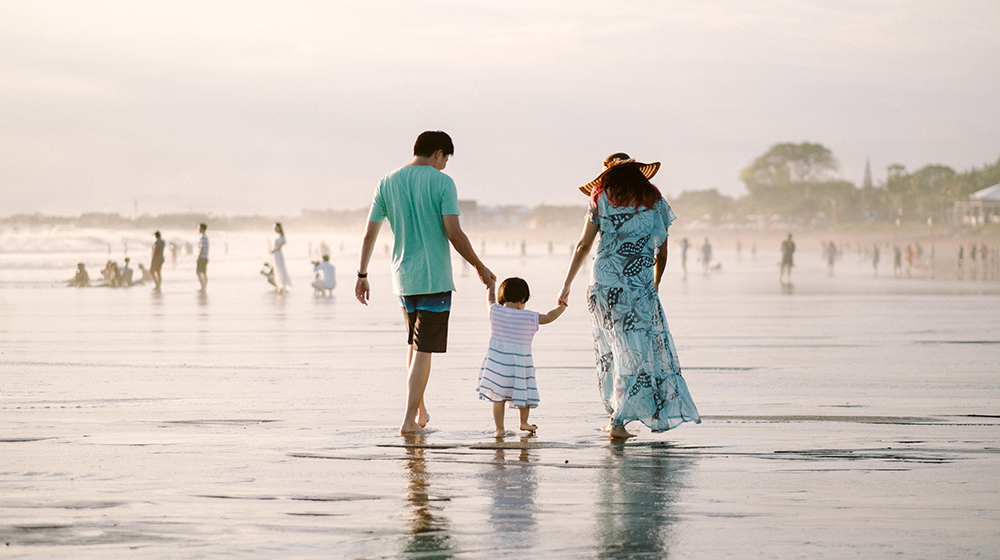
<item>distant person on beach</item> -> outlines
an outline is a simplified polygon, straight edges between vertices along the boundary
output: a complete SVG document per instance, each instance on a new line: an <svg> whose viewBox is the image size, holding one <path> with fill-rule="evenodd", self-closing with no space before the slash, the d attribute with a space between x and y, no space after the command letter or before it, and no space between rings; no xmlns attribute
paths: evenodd
<svg viewBox="0 0 1000 560"><path fill-rule="evenodd" d="M403 434L418 432L428 423L429 417L424 401L424 393L430 375L432 354L446 352L451 293L454 289L449 242L464 259L474 266L481 281L488 287L497 278L478 257L460 224L457 192L454 181L442 172L454 150L452 139L442 131L426 131L419 135L414 145L413 158L408 164L389 173L381 179L374 193L360 254L355 294L359 302L366 305L370 297L368 267L383 220L388 221L394 235L392 258L392 292L398 296L405 318L407 330L407 403L399 431Z"/></svg>
<svg viewBox="0 0 1000 560"><path fill-rule="evenodd" d="M130 287L133 283L133 270L130 266L130 258L126 257L124 260L124 265L120 272L121 280L120 285L124 287Z"/></svg>
<svg viewBox="0 0 1000 560"><path fill-rule="evenodd" d="M974 241L970 246L968 253L969 259L969 264L970 280L976 280L978 276L977 257L977 251L976 244Z"/></svg>
<svg viewBox="0 0 1000 560"><path fill-rule="evenodd" d="M782 257L779 275L779 281L783 283L790 282L790 277L794 259L795 245L793 238L792 233L788 233L787 237L781 244L780 248Z"/></svg>
<svg viewBox="0 0 1000 560"><path fill-rule="evenodd" d="M207 226L204 222L199 225L199 232L201 235L198 246L199 250L196 268L196 273L200 283L200 293L206 293L207 287L207 269L209 250L209 240L206 233Z"/></svg>
<svg viewBox="0 0 1000 560"><path fill-rule="evenodd" d="M317 274L317 278L312 284L314 290L321 294L330 291L332 296L332 290L336 288L336 271L334 265L330 263L328 254L322 254L322 262L315 262L313 271Z"/></svg>
<svg viewBox="0 0 1000 560"><path fill-rule="evenodd" d="M702 265L703 275L707 275L710 269L710 265L712 258L712 247L707 236L700 250L700 261Z"/></svg>
<svg viewBox="0 0 1000 560"><path fill-rule="evenodd" d="M101 276L107 286L113 287L117 287L117 266L112 260L108 260L105 267L101 270Z"/></svg>
<svg viewBox="0 0 1000 560"><path fill-rule="evenodd" d="M956 277L960 280L964 279L964 272L963 268L964 264L964 246L960 245L958 248L957 259Z"/></svg>
<svg viewBox="0 0 1000 560"><path fill-rule="evenodd" d="M68 285L71 287L89 287L91 284L89 275L85 267L85 263L81 262L78 263L76 271L73 278L68 281Z"/></svg>
<svg viewBox="0 0 1000 560"><path fill-rule="evenodd" d="M278 236L273 245L271 252L274 263L276 292L281 293L286 292L291 285L291 280L283 256L282 248L286 243L284 232L281 223L275 223L274 230Z"/></svg>
<svg viewBox="0 0 1000 560"><path fill-rule="evenodd" d="M161 272L164 261L164 251L165 243L161 236L160 231L155 231L154 236L156 240L153 245L152 250L152 259L149 271L155 284L154 290L159 292L161 288Z"/></svg>
<svg viewBox="0 0 1000 560"><path fill-rule="evenodd" d="M587 305L590 312L598 367L598 384L605 409L609 414L608 434L613 438L631 437L625 426L636 419L656 432L672 429L687 421L700 422L700 417L682 376L674 345L658 295L658 289L667 261L668 228L675 217L669 205L655 186L649 182L659 168L659 163L641 164L623 153L614 153L604 160L602 174L579 189L590 197L586 224L573 254L559 298L560 305L567 305L572 283L599 236L587 297Z"/></svg>
<svg viewBox="0 0 1000 560"><path fill-rule="evenodd" d="M140 263L138 266L140 276L139 280L135 281L135 284L144 284L148 281L153 281L153 277L149 270L145 267L143 263Z"/></svg>
<svg viewBox="0 0 1000 560"><path fill-rule="evenodd" d="M902 251L900 246L898 243L893 246L893 276L898 278L898 275L902 273Z"/></svg>
<svg viewBox="0 0 1000 560"><path fill-rule="evenodd" d="M682 268L683 278L687 278L687 268L686 264L687 260L687 256L690 245L688 238L684 237L681 242L681 264Z"/></svg>
<svg viewBox="0 0 1000 560"><path fill-rule="evenodd" d="M833 276L835 264L838 252L836 244L832 241L831 241L826 245L825 249L828 272L828 276Z"/></svg>
<svg viewBox="0 0 1000 560"><path fill-rule="evenodd" d="M530 295L528 284L521 278L513 277L505 280L500 284L498 294L494 282L488 286L488 298L491 333L487 354L480 369L477 390L480 399L491 401L497 437L505 434L504 421L506 405L519 410L519 430L533 432L537 429L537 425L527 423L530 409L537 407L539 401L531 348L532 339L541 324L550 323L558 318L567 307L563 303L544 314L524 309Z"/></svg>
<svg viewBox="0 0 1000 560"><path fill-rule="evenodd" d="M980 244L980 266L982 270L982 275L981 273L982 280L988 280L989 276L988 263L988 257L989 253L986 245L984 242Z"/></svg>
<svg viewBox="0 0 1000 560"><path fill-rule="evenodd" d="M876 278L878 274L878 267L880 259L880 250L877 243L873 245L872 258L872 263L874 274L873 274Z"/></svg>

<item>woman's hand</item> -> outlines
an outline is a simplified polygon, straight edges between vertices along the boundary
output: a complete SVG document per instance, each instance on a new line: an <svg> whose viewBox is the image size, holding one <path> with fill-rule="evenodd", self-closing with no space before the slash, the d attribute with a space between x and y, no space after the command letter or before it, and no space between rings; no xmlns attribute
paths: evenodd
<svg viewBox="0 0 1000 560"><path fill-rule="evenodd" d="M558 305L564 306L568 306L568 300L570 292L570 286L564 286L558 297Z"/></svg>

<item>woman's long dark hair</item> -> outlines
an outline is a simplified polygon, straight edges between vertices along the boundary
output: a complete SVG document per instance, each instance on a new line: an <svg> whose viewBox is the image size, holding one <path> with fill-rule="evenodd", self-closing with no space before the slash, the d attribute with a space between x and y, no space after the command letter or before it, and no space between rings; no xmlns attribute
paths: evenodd
<svg viewBox="0 0 1000 560"><path fill-rule="evenodd" d="M600 194L604 192L613 206L622 207L626 206L651 208L655 203L662 199L661 193L643 174L637 165L621 164L610 169L603 176L600 182L592 191L591 202L595 205Z"/></svg>

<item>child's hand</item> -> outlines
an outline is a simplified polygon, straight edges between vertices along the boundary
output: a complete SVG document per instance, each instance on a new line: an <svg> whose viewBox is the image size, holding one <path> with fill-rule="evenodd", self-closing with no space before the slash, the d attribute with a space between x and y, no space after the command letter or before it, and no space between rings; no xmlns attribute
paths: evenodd
<svg viewBox="0 0 1000 560"><path fill-rule="evenodd" d="M487 288L488 304L493 305L496 301L496 280L494 276L487 285L486 283Z"/></svg>

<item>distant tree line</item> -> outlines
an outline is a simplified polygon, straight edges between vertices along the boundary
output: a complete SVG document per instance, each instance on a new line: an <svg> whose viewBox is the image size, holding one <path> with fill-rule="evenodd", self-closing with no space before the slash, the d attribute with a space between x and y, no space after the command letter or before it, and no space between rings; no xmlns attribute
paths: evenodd
<svg viewBox="0 0 1000 560"><path fill-rule="evenodd" d="M910 173L900 164L889 165L885 182L877 185L872 183L870 170L867 166L862 186L836 177L840 165L831 151L823 145L805 142L800 144L784 143L776 144L741 171L740 178L747 187L748 194L740 198L727 197L716 190L687 191L670 200L673 206L683 210L683 217L702 220L714 224L766 220L823 227L848 222L925 222L930 218L936 223L950 222L954 201L965 199L978 190L1000 183L1000 157L995 163L963 172L941 165L928 165Z"/></svg>

